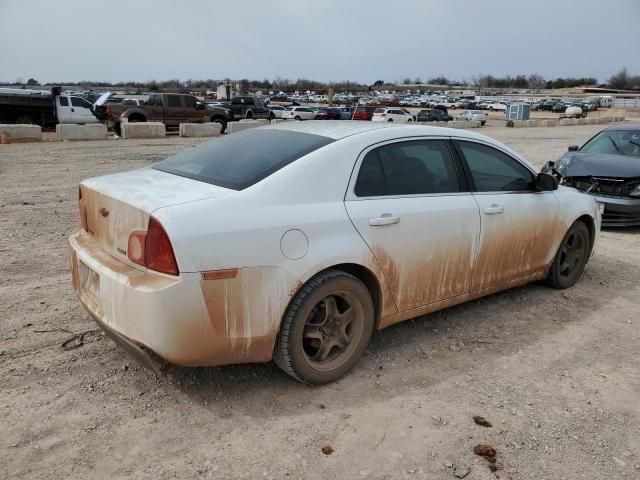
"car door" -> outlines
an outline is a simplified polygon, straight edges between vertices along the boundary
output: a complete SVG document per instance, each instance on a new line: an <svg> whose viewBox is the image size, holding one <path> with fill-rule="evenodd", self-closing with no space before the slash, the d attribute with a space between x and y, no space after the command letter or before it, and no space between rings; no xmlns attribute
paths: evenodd
<svg viewBox="0 0 640 480"><path fill-rule="evenodd" d="M477 249L480 225L477 205L460 174L462 168L452 154L449 141L444 138L395 141L371 147L362 153L357 163L345 200L346 209L355 227L368 246L384 273L399 310L405 311L469 292L472 269Z"/></svg>
<svg viewBox="0 0 640 480"><path fill-rule="evenodd" d="M557 201L553 192L543 192L535 190L535 174L531 169L509 154L483 142L455 140L455 142L464 164L471 189L479 207L481 226L479 249L471 281L472 291L508 284L510 281L538 273L545 269L551 259L559 227Z"/></svg>
<svg viewBox="0 0 640 480"><path fill-rule="evenodd" d="M84 99L79 97L71 96L69 98L71 109L71 115L72 123L80 124L97 123L98 120L93 113L92 108L93 106L88 101Z"/></svg>
<svg viewBox="0 0 640 480"><path fill-rule="evenodd" d="M68 96L56 96L56 111L58 122L64 124L73 123L72 114L72 108Z"/></svg>
<svg viewBox="0 0 640 480"><path fill-rule="evenodd" d="M181 96L176 94L166 94L165 115L165 124L168 126L176 126L185 120L184 113L184 108L182 103Z"/></svg>
<svg viewBox="0 0 640 480"><path fill-rule="evenodd" d="M186 123L193 122L198 120L198 113L202 114L203 121L206 115L205 110L198 110L196 107L198 100L195 96L185 95L181 97L184 103L183 107L182 118L182 122Z"/></svg>

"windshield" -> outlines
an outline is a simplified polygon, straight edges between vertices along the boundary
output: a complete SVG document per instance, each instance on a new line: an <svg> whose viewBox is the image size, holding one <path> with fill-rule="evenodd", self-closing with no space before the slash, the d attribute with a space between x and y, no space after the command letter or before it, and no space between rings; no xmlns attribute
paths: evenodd
<svg viewBox="0 0 640 480"><path fill-rule="evenodd" d="M252 129L229 135L219 139L215 139L179 153L153 166L154 169L236 190L242 190L262 180L287 165L312 152L335 141L328 137L284 130L266 129Z"/></svg>
<svg viewBox="0 0 640 480"><path fill-rule="evenodd" d="M580 150L581 152L598 153L620 155L640 157L640 130L606 130L599 133L585 144Z"/></svg>

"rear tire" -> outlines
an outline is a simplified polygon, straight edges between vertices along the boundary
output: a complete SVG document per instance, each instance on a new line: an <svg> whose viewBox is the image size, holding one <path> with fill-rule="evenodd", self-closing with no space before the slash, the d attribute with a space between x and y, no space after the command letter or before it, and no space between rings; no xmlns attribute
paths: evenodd
<svg viewBox="0 0 640 480"><path fill-rule="evenodd" d="M16 119L15 124L35 124L35 121L29 116L21 116Z"/></svg>
<svg viewBox="0 0 640 480"><path fill-rule="evenodd" d="M295 296L287 311L277 338L273 357L276 364L289 375L301 382L312 384L325 384L336 380L352 369L364 353L372 334L374 322L374 309L371 297L365 285L356 277L338 270L328 270L312 278Z"/></svg>
<svg viewBox="0 0 640 480"><path fill-rule="evenodd" d="M300 121L302 120L300 116L295 116L294 118L295 120Z"/></svg>
<svg viewBox="0 0 640 480"><path fill-rule="evenodd" d="M391 117L389 120L388 118L388 122L393 122L393 120Z"/></svg>
<svg viewBox="0 0 640 480"><path fill-rule="evenodd" d="M574 285L582 274L590 254L590 233L588 227L581 221L576 221L569 229L565 235L555 256L548 276L545 282L550 286L557 289L565 289Z"/></svg>

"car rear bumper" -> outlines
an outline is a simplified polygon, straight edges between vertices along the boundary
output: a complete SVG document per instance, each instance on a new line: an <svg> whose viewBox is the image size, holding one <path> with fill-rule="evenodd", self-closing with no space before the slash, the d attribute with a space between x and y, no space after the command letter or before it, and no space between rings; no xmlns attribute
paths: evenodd
<svg viewBox="0 0 640 480"><path fill-rule="evenodd" d="M605 209L602 218L602 226L607 227L619 227L640 226L640 199L621 198L593 195L597 201L605 205Z"/></svg>
<svg viewBox="0 0 640 480"><path fill-rule="evenodd" d="M276 285L283 277L262 269L241 269L235 278L204 280L201 273L181 273L177 277L150 271L139 270L116 259L98 247L91 235L78 228L69 238L73 288L84 307L106 333L146 366L150 356L146 348L169 363L185 366L207 366L237 363L270 361L279 323L267 316L265 305L258 303L266 294L256 301L251 298L251 292L255 296L256 283L272 280ZM268 305L281 318L282 312L274 306ZM283 301L285 308L289 299L285 295ZM279 291L288 291L285 283Z"/></svg>

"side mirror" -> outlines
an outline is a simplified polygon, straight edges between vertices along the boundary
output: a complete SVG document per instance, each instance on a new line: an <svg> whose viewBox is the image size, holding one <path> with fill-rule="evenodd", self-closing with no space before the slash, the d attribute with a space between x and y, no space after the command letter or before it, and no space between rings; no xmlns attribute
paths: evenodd
<svg viewBox="0 0 640 480"><path fill-rule="evenodd" d="M574 151L578 151L579 147L578 145L572 145L568 147L568 151L572 152Z"/></svg>
<svg viewBox="0 0 640 480"><path fill-rule="evenodd" d="M556 178L548 173L542 172L537 175L535 182L535 187L537 191L552 191L558 189L558 182Z"/></svg>
<svg viewBox="0 0 640 480"><path fill-rule="evenodd" d="M197 101L199 102L196 102L195 107L196 110L203 110L205 109L205 105L201 102Z"/></svg>

